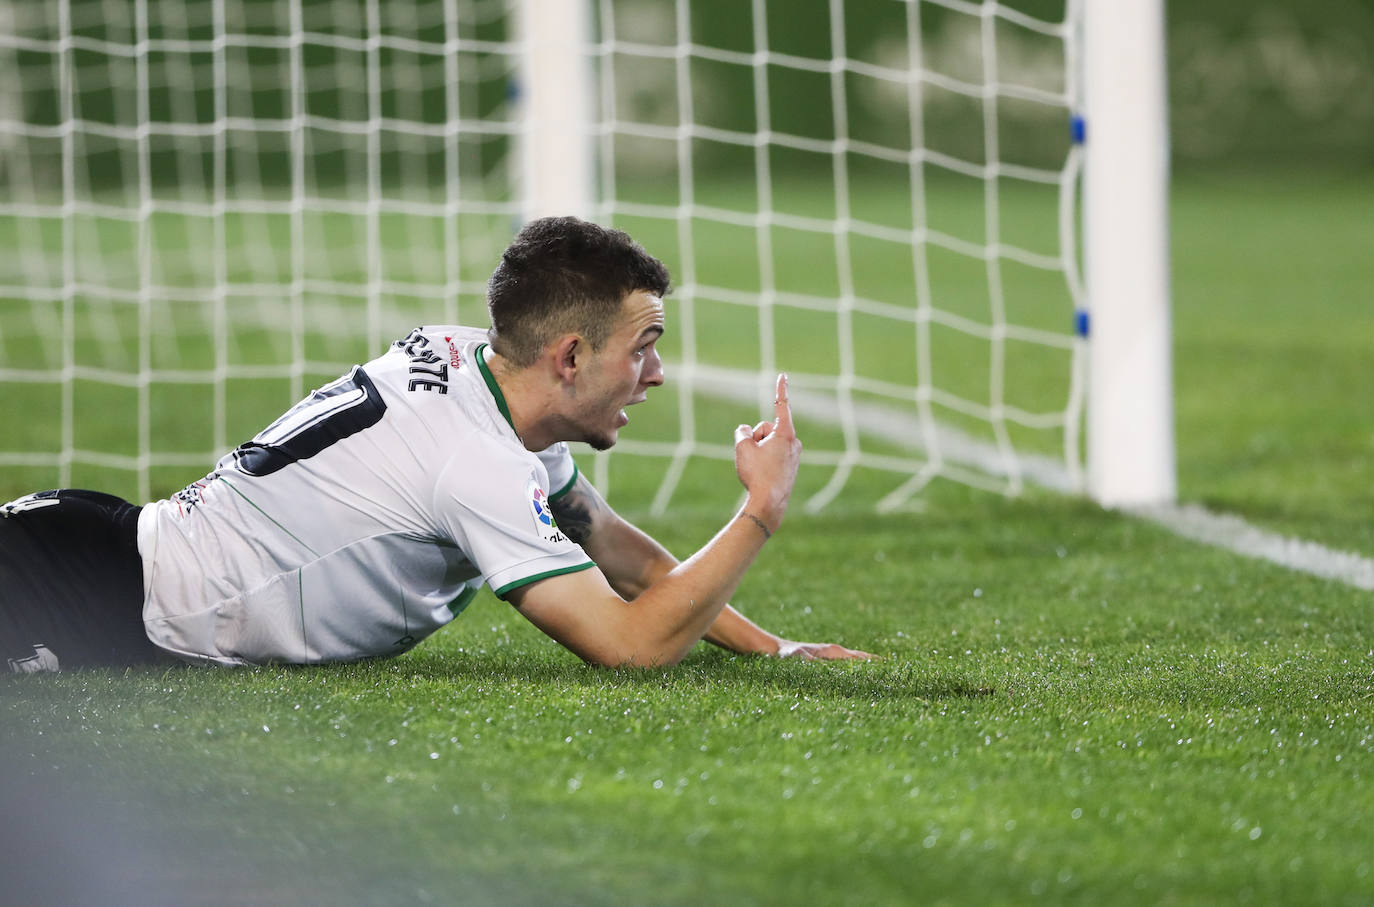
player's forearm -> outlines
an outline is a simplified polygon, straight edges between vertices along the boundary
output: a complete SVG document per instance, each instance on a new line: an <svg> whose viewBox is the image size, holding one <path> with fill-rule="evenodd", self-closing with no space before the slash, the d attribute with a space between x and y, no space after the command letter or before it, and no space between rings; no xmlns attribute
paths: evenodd
<svg viewBox="0 0 1374 907"><path fill-rule="evenodd" d="M596 549L584 544L614 589L627 600L635 599L679 565L680 561L654 539L627 522L617 519L613 530L609 529L598 541Z"/></svg>
<svg viewBox="0 0 1374 907"><path fill-rule="evenodd" d="M707 630L703 638L709 643L737 653L776 654L779 646L779 638L754 623L727 603ZM660 546L655 545L656 551L644 560L645 567L634 583L623 583L612 579L612 585L620 594L628 599L636 598L679 565L680 561Z"/></svg>
<svg viewBox="0 0 1374 907"><path fill-rule="evenodd" d="M680 660L693 645L705 635L722 613L742 578L772 532L759 524L761 518L747 505L709 542L695 554L660 577L632 602L634 614L625 633L633 651L631 662L638 664L673 664Z"/></svg>
<svg viewBox="0 0 1374 907"><path fill-rule="evenodd" d="M730 651L742 654L774 655L779 651L780 638L754 623L731 606L727 605L710 627L703 638L707 642Z"/></svg>
<svg viewBox="0 0 1374 907"><path fill-rule="evenodd" d="M616 552L614 562L607 556L605 565L598 561L613 588L627 600L635 599L678 566L681 562L658 542L628 522L616 518L613 529L608 525L605 531L608 535L614 533L613 542L600 547ZM727 603L702 637L708 642L736 653L777 654L780 642L779 638L755 624Z"/></svg>
<svg viewBox="0 0 1374 907"><path fill-rule="evenodd" d="M558 499L551 502L559 526L590 555L614 590L628 601L636 598L680 562L654 539L616 514L584 477L579 475L573 488Z"/></svg>
<svg viewBox="0 0 1374 907"><path fill-rule="evenodd" d="M633 601L679 566L680 560L649 535L614 513L584 477L579 477L574 489L554 503L559 524L588 551L614 590L627 601ZM780 639L751 622L727 604L707 630L704 637L710 643L738 653L777 654Z"/></svg>

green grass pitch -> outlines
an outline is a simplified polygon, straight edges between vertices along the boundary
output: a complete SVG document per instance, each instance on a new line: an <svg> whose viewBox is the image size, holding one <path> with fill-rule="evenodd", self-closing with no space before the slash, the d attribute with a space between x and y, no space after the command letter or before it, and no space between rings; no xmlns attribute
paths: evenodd
<svg viewBox="0 0 1374 907"><path fill-rule="evenodd" d="M887 477L866 474L824 515L792 514L734 598L746 615L793 638L839 640L883 655L871 665L802 664L733 657L704 646L673 671L624 672L587 669L488 595L415 652L391 662L306 669L128 671L0 679L0 748L11 880L51 871L48 890L109 903L795 903L1367 903L1374 899L1374 793L1374 601L1369 593L1198 545L1089 503L1033 491L1016 500L937 481L909 511L877 517L867 507ZM1371 417L1366 399L1374 325L1367 244L1371 179L1254 174L1180 178L1173 203L1176 388L1181 496L1285 533L1374 557ZM682 554L709 538L730 506L728 463L705 463L685 494L704 501L642 524ZM29 490L41 477L20 470L4 478L10 491ZM635 513L633 476L616 503Z"/></svg>

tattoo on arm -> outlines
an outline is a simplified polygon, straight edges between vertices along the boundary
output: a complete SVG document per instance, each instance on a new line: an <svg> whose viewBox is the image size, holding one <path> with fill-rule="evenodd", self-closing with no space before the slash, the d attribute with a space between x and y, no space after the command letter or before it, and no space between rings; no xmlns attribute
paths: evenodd
<svg viewBox="0 0 1374 907"><path fill-rule="evenodd" d="M766 542L773 534L762 520L756 516L747 512L743 512L742 516L752 521L764 535Z"/></svg>
<svg viewBox="0 0 1374 907"><path fill-rule="evenodd" d="M558 499L550 502L559 527L570 539L579 544L585 544L591 535L596 512L605 508L605 503L584 479L579 477L573 488Z"/></svg>

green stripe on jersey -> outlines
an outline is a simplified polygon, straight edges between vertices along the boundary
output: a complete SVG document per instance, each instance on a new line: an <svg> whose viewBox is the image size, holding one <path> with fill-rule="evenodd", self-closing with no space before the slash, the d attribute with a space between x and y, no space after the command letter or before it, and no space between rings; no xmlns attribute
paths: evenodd
<svg viewBox="0 0 1374 907"><path fill-rule="evenodd" d="M514 430L513 421L506 401L500 388L485 361L483 353L489 344L482 343L477 347L474 356L481 374L495 400L499 411Z"/></svg>
<svg viewBox="0 0 1374 907"><path fill-rule="evenodd" d="M585 563L569 567L561 568L533 575L514 581L494 590L494 594L499 598L504 598L507 593L522 586L541 580L555 576L578 572L596 566L594 562L590 561Z"/></svg>
<svg viewBox="0 0 1374 907"><path fill-rule="evenodd" d="M236 493L246 502L266 518L303 547L313 556L318 558L319 554L311 547L265 511L240 490L235 484L222 475L216 478L222 482Z"/></svg>
<svg viewBox="0 0 1374 907"><path fill-rule="evenodd" d="M298 594L299 614L301 622L302 655L300 660L304 663L309 663L309 653L306 623L305 607L303 585L303 567L296 570L298 581Z"/></svg>

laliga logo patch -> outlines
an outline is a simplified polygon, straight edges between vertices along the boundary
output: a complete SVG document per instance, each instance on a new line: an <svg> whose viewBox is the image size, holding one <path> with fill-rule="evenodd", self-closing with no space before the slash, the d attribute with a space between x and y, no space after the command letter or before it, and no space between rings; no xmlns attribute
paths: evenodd
<svg viewBox="0 0 1374 907"><path fill-rule="evenodd" d="M541 488L535 487L533 494L533 506L535 511L536 517L544 526L556 528L556 522L549 507L546 492Z"/></svg>
<svg viewBox="0 0 1374 907"><path fill-rule="evenodd" d="M548 500L547 494L542 487L532 481L530 485L530 493L536 529L543 540L554 542L561 542L568 541L566 537L559 529Z"/></svg>

